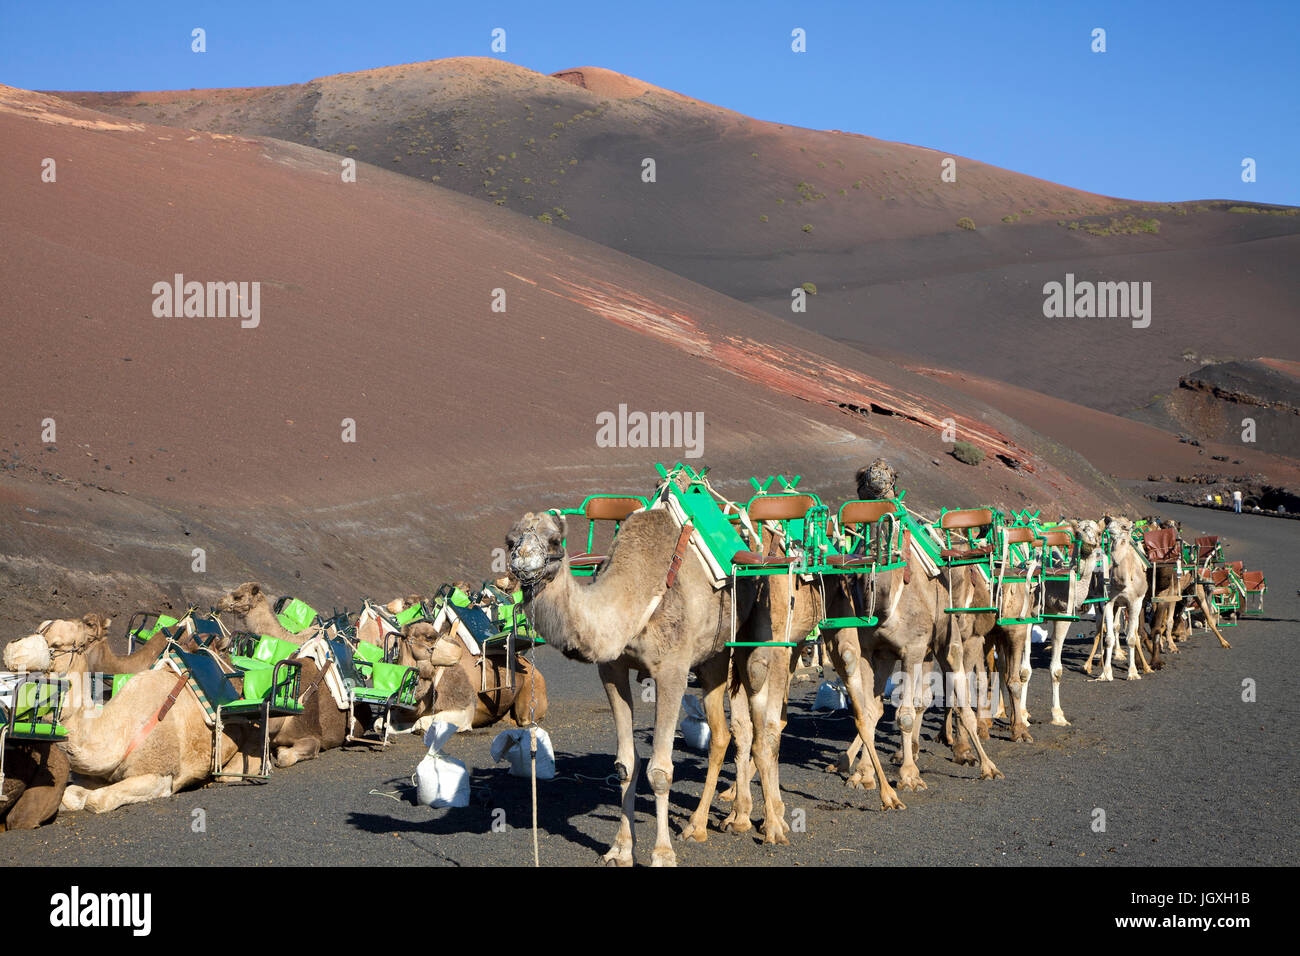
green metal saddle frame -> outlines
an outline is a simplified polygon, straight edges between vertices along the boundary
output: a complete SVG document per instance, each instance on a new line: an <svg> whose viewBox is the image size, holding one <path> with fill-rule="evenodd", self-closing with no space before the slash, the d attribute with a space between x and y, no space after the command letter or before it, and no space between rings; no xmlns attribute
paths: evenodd
<svg viewBox="0 0 1300 956"><path fill-rule="evenodd" d="M67 740L68 732L61 722L62 712L71 683L68 678L39 675L25 675L12 686L12 703L8 706L0 705L0 788L4 780L4 754L6 745L11 742L53 743Z"/></svg>

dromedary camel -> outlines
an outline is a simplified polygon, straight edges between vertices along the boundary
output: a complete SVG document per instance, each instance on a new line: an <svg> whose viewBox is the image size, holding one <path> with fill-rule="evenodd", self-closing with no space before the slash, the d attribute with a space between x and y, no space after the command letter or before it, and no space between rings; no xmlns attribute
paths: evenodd
<svg viewBox="0 0 1300 956"><path fill-rule="evenodd" d="M880 622L873 628L848 628L822 635L827 651L848 693L858 735L840 766L849 770L860 747L871 760L848 777L850 787L872 789L878 780L883 809L904 809L904 805L886 779L875 744L875 727L883 712L883 695L892 662L901 664L901 687L897 717L901 733L899 787L915 791L927 788L916 765L922 713L923 666L928 654L932 653L954 694L961 728L978 755L982 780L1004 776L983 750L965 679L964 644L972 626L971 615L945 615L948 597L944 576L954 569L944 569L938 577L930 579L917 555L918 546L906 536L901 551L909 566L876 574L874 584L864 575L828 588L829 616L841 616L835 605L843 606L851 598L853 607L871 609L866 589L874 586L874 612ZM896 500L896 472L884 459L878 459L856 474L860 500ZM974 590L966 567L952 577L953 600L961 607L974 607Z"/></svg>
<svg viewBox="0 0 1300 956"><path fill-rule="evenodd" d="M53 819L57 815L70 775L68 759L57 743L5 740L4 786L0 789L0 831L33 829ZM46 672L50 663L48 647L39 639L28 638L7 644L4 653L5 670L20 674Z"/></svg>
<svg viewBox="0 0 1300 956"><path fill-rule="evenodd" d="M1127 614L1126 643L1128 654L1128 680L1139 680L1138 665L1140 659L1144 671L1150 674L1151 670L1143 657L1141 647L1137 640L1138 630L1143 620L1143 605L1148 591L1147 572L1133 545L1131 535L1134 523L1129 518L1106 516L1104 525L1109 541L1108 557L1111 563L1111 599L1103 605L1103 623L1083 670L1089 674L1103 631L1105 636L1105 648L1102 671L1097 680L1113 681L1112 659L1117 640L1115 621L1116 608L1122 605Z"/></svg>
<svg viewBox="0 0 1300 956"><path fill-rule="evenodd" d="M675 865L676 857L669 831L668 797L673 777L672 751L681 702L692 668L700 679L714 740L710 750L726 747L729 736L725 722L715 723L723 711L727 665L725 642L729 639L733 599L738 621L745 622L753 607L753 587L747 582L715 591L702 566L688 553L674 574L669 570L682 538L677 525L665 509L632 513L621 526L606 561L590 583L580 584L570 572L568 555L564 552L565 523L561 515L527 513L513 526L506 539L511 571L524 584L524 607L537 632L568 657L596 663L611 706L618 739L616 770L620 779L622 810L618 833L604 861L621 865L633 865L635 783L639 765L633 734L630 671L634 667L655 681L654 751L646 773L656 802L656 842L652 856L653 866ZM712 757L701 806L707 809L716 783ZM702 830L708 819L706 809L692 818L692 826Z"/></svg>
<svg viewBox="0 0 1300 956"><path fill-rule="evenodd" d="M510 682L506 662L489 655L481 657L471 654L455 634L438 633L432 622L422 621L406 625L397 664L417 667L422 681L419 687L420 708L416 713L415 730L422 731L435 722L450 722L463 731L493 725L508 715L521 727L543 720L548 708L545 678L532 662L522 655L516 657L513 687L507 686ZM487 668L487 691L482 690L484 683L483 668Z"/></svg>
<svg viewBox="0 0 1300 956"><path fill-rule="evenodd" d="M126 804L168 796L209 779L213 761L213 736L196 697L180 684L177 675L168 668L139 671L106 705L98 706L89 692L90 681L73 679L62 719L70 737L61 745L78 780L63 793L63 809L105 812ZM90 644L91 627L84 621L53 621L42 635L51 646L52 671L77 676L87 674L87 655L76 650ZM240 726L232 723L220 740L219 764L230 771L260 764L260 756L240 753L246 735ZM67 670L57 662L61 658L71 661L76 670Z"/></svg>
<svg viewBox="0 0 1300 956"><path fill-rule="evenodd" d="M1079 543L1077 571L1072 587L1068 582L1047 582L1044 604L1045 613L1079 615L1084 600L1088 598L1093 577L1103 557L1101 528L1097 522L1090 519L1079 519L1062 523L1071 528ZM1063 672L1062 655L1065 640L1074 622L1069 620L1053 620L1052 625L1052 654L1050 666L1052 681L1052 725L1070 727L1060 703L1060 688Z"/></svg>
<svg viewBox="0 0 1300 956"><path fill-rule="evenodd" d="M215 609L220 612L233 614L239 624L238 630L271 637L301 645L321 633L320 627L313 626L297 634L288 631L278 620L266 595L258 583L248 582L240 585L224 596Z"/></svg>

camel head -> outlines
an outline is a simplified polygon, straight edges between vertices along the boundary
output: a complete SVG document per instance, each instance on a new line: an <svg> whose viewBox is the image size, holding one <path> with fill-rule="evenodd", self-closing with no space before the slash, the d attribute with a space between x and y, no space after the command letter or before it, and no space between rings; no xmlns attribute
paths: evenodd
<svg viewBox="0 0 1300 956"><path fill-rule="evenodd" d="M111 619L104 615L92 612L85 615L80 619L58 619L44 622L33 637L41 638L48 649L51 661L49 666L58 670L70 670L76 655L85 653L94 645L107 637Z"/></svg>
<svg viewBox="0 0 1300 956"><path fill-rule="evenodd" d="M219 612L246 615L258 604L267 600L260 584L253 582L245 582L221 598L216 608Z"/></svg>
<svg viewBox="0 0 1300 956"><path fill-rule="evenodd" d="M867 500L897 498L896 491L897 472L885 458L877 458L869 465L858 470L856 474L857 493L859 498Z"/></svg>
<svg viewBox="0 0 1300 956"><path fill-rule="evenodd" d="M1100 525L1097 521L1090 519L1082 519L1071 522L1082 544L1082 551L1087 554L1100 547L1102 539L1102 530Z"/></svg>
<svg viewBox="0 0 1300 956"><path fill-rule="evenodd" d="M421 602L421 598L417 595L408 595L408 596L396 598L386 604L385 607L388 612L395 615Z"/></svg>
<svg viewBox="0 0 1300 956"><path fill-rule="evenodd" d="M421 678L426 680L431 679L434 668L450 666L456 664L460 659L464 651L463 645L455 639L445 639L435 628L432 622L420 621L409 625L405 628L403 634L407 647L415 661Z"/></svg>
<svg viewBox="0 0 1300 956"><path fill-rule="evenodd" d="M536 513L529 512L516 522L506 537L506 545L509 557L509 570L525 586L534 587L552 579L561 568L564 558L565 518L548 512Z"/></svg>
<svg viewBox="0 0 1300 956"><path fill-rule="evenodd" d="M1105 529L1109 533L1113 548L1115 542L1121 541L1131 541L1131 536L1134 526L1133 520L1127 517L1106 515L1105 520Z"/></svg>

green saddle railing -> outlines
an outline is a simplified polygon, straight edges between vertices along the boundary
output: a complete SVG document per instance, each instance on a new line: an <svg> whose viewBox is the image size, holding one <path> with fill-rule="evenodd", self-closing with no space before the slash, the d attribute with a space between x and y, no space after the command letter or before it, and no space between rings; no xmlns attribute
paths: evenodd
<svg viewBox="0 0 1300 956"><path fill-rule="evenodd" d="M8 705L0 704L0 789L3 785L6 746L11 742L53 743L68 739L68 732L61 722L63 709L71 684L71 679L44 675L25 675L11 685Z"/></svg>

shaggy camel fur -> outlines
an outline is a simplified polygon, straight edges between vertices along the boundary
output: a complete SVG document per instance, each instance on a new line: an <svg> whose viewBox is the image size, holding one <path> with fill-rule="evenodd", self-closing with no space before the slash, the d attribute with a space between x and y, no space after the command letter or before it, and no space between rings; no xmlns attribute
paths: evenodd
<svg viewBox="0 0 1300 956"><path fill-rule="evenodd" d="M607 559L594 578L582 584L571 575L564 547L565 523L561 516L526 513L505 538L512 572L524 585L525 609L533 625L549 644L569 657L596 663L611 706L618 739L616 770L620 779L622 811L617 835L603 861L620 865L633 865L635 782L639 767L633 734L630 671L634 667L655 682L654 750L646 773L656 803L656 842L652 855L653 866L675 865L676 855L669 832L668 798L673 776L672 751L682 697L692 668L699 676L713 737L710 765L700 809L692 818L692 831L704 831L722 757L730 737L723 715L732 603L736 599L737 620L744 623L752 610L754 589L748 582L715 591L701 564L688 553L670 589L665 579L680 531L666 510L656 509L632 514L621 526Z"/></svg>
<svg viewBox="0 0 1300 956"><path fill-rule="evenodd" d="M1151 669L1142 655L1142 649L1137 640L1138 630L1143 621L1143 606L1148 590L1148 573L1133 545L1131 535L1133 523L1130 518L1106 516L1105 527L1110 543L1108 554L1111 565L1112 598L1103 605L1103 627L1099 630L1084 669L1089 675L1103 631L1105 635L1105 650L1101 675L1096 680L1113 681L1112 660L1117 640L1115 618L1117 608L1122 605L1127 615L1125 644L1128 652L1128 680L1139 680L1138 666L1140 658L1143 671L1150 673Z"/></svg>
<svg viewBox="0 0 1300 956"><path fill-rule="evenodd" d="M928 578L914 544L902 553L910 566L876 574L874 607L879 622L874 628L846 628L823 636L825 647L848 693L858 736L841 762L841 768L850 769L860 747L871 761L849 775L848 786L872 790L879 780L882 809L906 808L886 779L875 744L875 727L883 712L883 694L892 662L901 664L897 717L901 733L899 787L915 791L927 788L916 765L923 709L923 666L928 654L933 654L945 679L945 693L951 687L962 731L977 753L983 780L1004 776L983 750L965 679L964 648L973 626L970 615L945 615L948 597L944 576ZM859 499L896 499L896 474L884 459L879 459L857 473ZM827 592L830 617L848 614L847 607L862 607L866 601L864 589L872 585L863 575L854 575L852 581L837 581ZM952 594L957 606L974 607L974 592L967 572L952 577Z"/></svg>

